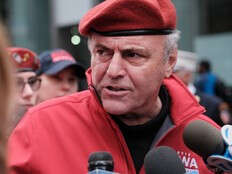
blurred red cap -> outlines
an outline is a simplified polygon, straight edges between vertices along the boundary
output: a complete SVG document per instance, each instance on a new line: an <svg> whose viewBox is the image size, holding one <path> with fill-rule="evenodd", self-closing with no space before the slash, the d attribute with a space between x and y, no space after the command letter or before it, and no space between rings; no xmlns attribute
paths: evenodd
<svg viewBox="0 0 232 174"><path fill-rule="evenodd" d="M10 47L7 49L10 55L11 60L13 61L16 66L17 70L20 71L34 71L38 70L38 69L40 65L39 60L36 54L32 51L26 48L14 47Z"/></svg>

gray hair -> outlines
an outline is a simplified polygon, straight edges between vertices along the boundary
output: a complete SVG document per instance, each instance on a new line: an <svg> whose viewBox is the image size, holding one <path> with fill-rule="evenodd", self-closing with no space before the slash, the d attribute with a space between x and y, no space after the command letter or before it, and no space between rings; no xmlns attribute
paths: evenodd
<svg viewBox="0 0 232 174"><path fill-rule="evenodd" d="M177 49L178 45L178 42L180 38L180 32L179 30L175 30L172 34L167 35L166 44L165 42L164 51L164 58L165 60L169 58L170 54L176 49Z"/></svg>

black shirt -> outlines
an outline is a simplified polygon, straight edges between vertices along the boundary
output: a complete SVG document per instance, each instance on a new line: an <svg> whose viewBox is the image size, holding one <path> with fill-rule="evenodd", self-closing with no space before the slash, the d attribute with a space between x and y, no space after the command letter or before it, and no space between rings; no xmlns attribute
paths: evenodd
<svg viewBox="0 0 232 174"><path fill-rule="evenodd" d="M131 154L135 166L136 172L138 174L144 162L144 158L146 154L149 150L156 135L158 131L162 125L165 119L169 113L169 107L170 99L167 91L165 87L166 86L161 86L159 95L162 103L162 107L160 113L153 119L142 125L130 126L129 126L125 124L116 117L118 116L112 116L112 117L118 125L124 137Z"/></svg>

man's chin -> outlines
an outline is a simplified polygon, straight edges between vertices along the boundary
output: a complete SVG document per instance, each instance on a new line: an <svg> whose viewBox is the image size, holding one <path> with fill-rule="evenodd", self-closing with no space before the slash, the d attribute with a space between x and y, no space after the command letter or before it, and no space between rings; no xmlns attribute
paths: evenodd
<svg viewBox="0 0 232 174"><path fill-rule="evenodd" d="M120 102L103 102L103 107L107 113L117 116L118 115L123 115L128 113L129 111L125 104Z"/></svg>

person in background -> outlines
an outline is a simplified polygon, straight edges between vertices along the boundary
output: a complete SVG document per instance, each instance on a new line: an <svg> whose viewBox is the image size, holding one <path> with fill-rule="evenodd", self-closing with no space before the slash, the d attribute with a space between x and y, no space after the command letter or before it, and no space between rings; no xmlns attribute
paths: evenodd
<svg viewBox="0 0 232 174"><path fill-rule="evenodd" d="M8 126L7 124L10 116L10 110L12 109L14 92L13 87L14 85L12 75L13 70L12 65L8 58L8 55L6 49L8 45L8 40L7 42L6 34L4 31L2 24L0 24L0 75L0 172L1 174L5 174L7 173L6 156L6 139L7 135L6 134L6 130Z"/></svg>
<svg viewBox="0 0 232 174"><path fill-rule="evenodd" d="M77 92L79 89L79 84L78 82L85 77L85 70L83 66L75 60L73 56L65 50L63 49L52 49L54 50L49 50L44 52L39 55L40 63L41 61L41 66L39 70L38 69L37 74L42 80L42 82L41 87L38 92L38 103L42 102L46 100L71 94Z"/></svg>
<svg viewBox="0 0 232 174"><path fill-rule="evenodd" d="M87 173L88 159L91 153L99 151L106 151L111 153L114 160L114 171L123 174L144 174L144 158L151 149L160 146L168 146L179 152L181 159L187 161L184 167L193 173L206 174L212 174L207 168L202 158L185 146L183 140L184 127L194 120L203 120L215 127L220 128L217 124L207 117L203 115L204 109L182 83L172 74L177 58L177 44L179 37L179 33L176 29L176 10L171 0L106 0L93 8L82 18L79 24L79 33L88 38L88 47L91 54L91 65L86 73L88 81L88 89L71 95L44 102L30 110L14 131L9 140L10 164L11 174L29 174L33 173L40 174L61 174L78 173L83 174Z"/></svg>
<svg viewBox="0 0 232 174"><path fill-rule="evenodd" d="M218 80L216 75L211 71L211 65L209 61L207 60L201 60L199 63L197 70L198 75L196 76L195 83L194 83L196 88L200 91L209 95L213 95L214 96L216 95L215 91L217 80Z"/></svg>
<svg viewBox="0 0 232 174"><path fill-rule="evenodd" d="M15 105L15 109L12 115L10 122L10 128L9 133L14 128L15 128L18 123L22 118L25 113L29 108L34 106L36 104L37 96L37 92L40 87L41 83L41 79L36 75L36 71L37 71L40 65L39 60L37 56L34 52L29 49L20 47L8 47L7 50L9 54L9 59L13 62L15 66L15 70L14 75L16 82Z"/></svg>
<svg viewBox="0 0 232 174"><path fill-rule="evenodd" d="M219 125L222 126L226 123L226 124L230 123L230 115L228 111L228 107L226 107L225 102L222 101L219 97L210 95L206 93L200 91L195 87L193 83L194 79L194 74L196 71L198 57L195 53L181 50L178 50L178 56L177 63L174 69L174 74L179 77L182 82L187 86L191 93L195 95L200 104L205 107L206 111L204 114L208 116L213 120Z"/></svg>

